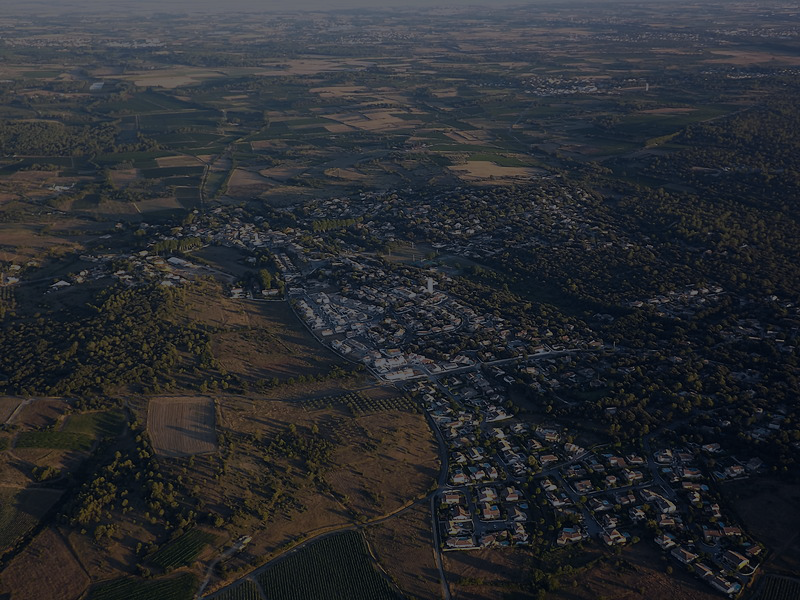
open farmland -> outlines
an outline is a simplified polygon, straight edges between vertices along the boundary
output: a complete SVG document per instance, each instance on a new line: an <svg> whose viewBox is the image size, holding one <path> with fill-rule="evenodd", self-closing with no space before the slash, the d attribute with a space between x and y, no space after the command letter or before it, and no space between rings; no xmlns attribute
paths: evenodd
<svg viewBox="0 0 800 600"><path fill-rule="evenodd" d="M759 591L755 597L755 600L792 600L800 597L800 580L780 576L770 575L765 578Z"/></svg>
<svg viewBox="0 0 800 600"><path fill-rule="evenodd" d="M143 581L127 578L99 584L92 589L87 597L87 600L192 600L198 584L194 575L184 573L177 576L147 581Z"/></svg>
<svg viewBox="0 0 800 600"><path fill-rule="evenodd" d="M61 490L34 489L0 488L0 553L15 542L20 537L29 531L38 524L40 520L62 495Z"/></svg>
<svg viewBox="0 0 800 600"><path fill-rule="evenodd" d="M361 534L356 532L346 532L325 538L306 547L264 571L257 578L263 589L268 591L270 600L307 600L313 598L324 598L328 600L398 600L401 596L376 569L368 549Z"/></svg>
<svg viewBox="0 0 800 600"><path fill-rule="evenodd" d="M0 584L0 597L7 593L14 600L74 600L80 596L90 583L89 579L58 531L51 528L39 534L25 550L14 558L4 571Z"/></svg>
<svg viewBox="0 0 800 600"><path fill-rule="evenodd" d="M191 564L200 554L207 545L215 542L215 537L208 533L198 529L192 529L176 539L172 541L150 557L149 561L153 564L165 570L169 570L177 567Z"/></svg>
<svg viewBox="0 0 800 600"><path fill-rule="evenodd" d="M60 432L85 435L95 438L105 438L114 436L120 433L124 420L123 414L119 411L107 411L78 414L69 415Z"/></svg>
<svg viewBox="0 0 800 600"><path fill-rule="evenodd" d="M27 431L19 434L16 439L15 443L15 447L20 448L33 448L54 449L87 451L91 449L93 444L93 439L89 436L78 433L55 431Z"/></svg>
<svg viewBox="0 0 800 600"><path fill-rule="evenodd" d="M249 580L243 580L240 584L232 586L213 596L214 600L262 600L263 598L257 585L253 582Z"/></svg>
<svg viewBox="0 0 800 600"><path fill-rule="evenodd" d="M147 429L156 452L165 456L174 457L216 452L215 412L213 399L205 397L163 397L151 399L148 406Z"/></svg>

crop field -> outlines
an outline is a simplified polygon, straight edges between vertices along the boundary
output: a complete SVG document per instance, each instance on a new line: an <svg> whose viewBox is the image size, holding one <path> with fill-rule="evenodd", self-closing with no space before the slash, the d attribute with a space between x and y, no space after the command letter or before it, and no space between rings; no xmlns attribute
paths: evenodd
<svg viewBox="0 0 800 600"><path fill-rule="evenodd" d="M105 438L114 436L120 433L125 418L121 412L115 410L111 411L96 412L70 415L61 429L61 433L69 433L90 436L94 438Z"/></svg>
<svg viewBox="0 0 800 600"><path fill-rule="evenodd" d="M146 178L151 179L156 179L183 176L198 176L202 174L203 170L203 166L173 166L169 167L146 168L141 170L141 175Z"/></svg>
<svg viewBox="0 0 800 600"><path fill-rule="evenodd" d="M17 600L74 600L81 596L91 582L60 534L54 528L48 528L40 534L19 554L13 559L3 572L0 582L0 597Z"/></svg>
<svg viewBox="0 0 800 600"><path fill-rule="evenodd" d="M213 544L216 538L212 534L196 529L192 529L174 540L170 542L150 557L150 562L159 567L166 570L177 567L191 564L199 555L208 544Z"/></svg>
<svg viewBox="0 0 800 600"><path fill-rule="evenodd" d="M262 597L256 584L249 580L243 580L240 584L225 590L222 592L214 596L214 600L262 600Z"/></svg>
<svg viewBox="0 0 800 600"><path fill-rule="evenodd" d="M358 416L392 410L404 410L415 411L417 407L411 399L405 396L384 397L375 397L358 392L353 392L345 394L319 397L303 401L302 406L307 410L321 410L337 404L342 404L347 407L354 416Z"/></svg>
<svg viewBox="0 0 800 600"><path fill-rule="evenodd" d="M204 397L163 397L152 399L149 404L147 423L147 429L156 452L165 456L175 457L213 452L217 450L215 427L215 411L213 399Z"/></svg>
<svg viewBox="0 0 800 600"><path fill-rule="evenodd" d="M0 488L0 552L12 544L20 537L32 529L60 497L62 493L51 490L30 489L26 490L11 488Z"/></svg>
<svg viewBox="0 0 800 600"><path fill-rule="evenodd" d="M97 585L89 593L86 600L192 600L198 587L196 576L189 574L182 574L178 576L148 581L144 581L125 578Z"/></svg>
<svg viewBox="0 0 800 600"><path fill-rule="evenodd" d="M37 448L70 450L87 451L91 450L93 443L93 438L86 434L58 431L28 431L18 434L14 447L21 448Z"/></svg>
<svg viewBox="0 0 800 600"><path fill-rule="evenodd" d="M307 600L313 598L324 598L328 600L397 600L401 597L375 568L371 557L361 534L356 532L346 532L329 537L310 545L258 575L258 581L270 600Z"/></svg>
<svg viewBox="0 0 800 600"><path fill-rule="evenodd" d="M755 600L794 600L800 597L800 580L784 577L772 575L767 575L760 592Z"/></svg>

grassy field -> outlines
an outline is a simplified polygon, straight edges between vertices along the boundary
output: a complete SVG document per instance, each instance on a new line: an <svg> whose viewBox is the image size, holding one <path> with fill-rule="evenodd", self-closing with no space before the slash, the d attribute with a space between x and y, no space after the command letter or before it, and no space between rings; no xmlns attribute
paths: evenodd
<svg viewBox="0 0 800 600"><path fill-rule="evenodd" d="M213 544L216 538L212 535L199 529L191 529L159 550L149 558L149 562L165 570L191 564L200 554L208 544Z"/></svg>
<svg viewBox="0 0 800 600"><path fill-rule="evenodd" d="M260 574L257 579L263 589L268 591L270 600L308 600L314 598L324 598L328 600L399 600L401 596L374 567L372 559L360 533L346 532L323 539L308 546Z"/></svg>
<svg viewBox="0 0 800 600"><path fill-rule="evenodd" d="M94 437L80 433L57 431L26 431L19 434L16 439L15 443L15 447L20 448L35 448L90 451L94 442Z"/></svg>
<svg viewBox="0 0 800 600"><path fill-rule="evenodd" d="M185 573L174 577L146 581L124 578L99 584L93 587L85 600L192 600L198 587L197 579L194 575Z"/></svg>
<svg viewBox="0 0 800 600"><path fill-rule="evenodd" d="M61 429L61 433L68 433L89 436L93 438L103 438L112 437L119 434L125 420L124 415L118 410L87 413L70 415Z"/></svg>

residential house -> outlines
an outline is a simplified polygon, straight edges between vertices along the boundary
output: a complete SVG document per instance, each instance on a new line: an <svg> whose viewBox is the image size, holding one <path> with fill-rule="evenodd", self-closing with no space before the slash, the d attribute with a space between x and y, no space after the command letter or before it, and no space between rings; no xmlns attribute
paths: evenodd
<svg viewBox="0 0 800 600"><path fill-rule="evenodd" d="M681 546L678 546L671 551L671 555L679 561L683 563L688 565L698 558L698 555L693 553L686 549Z"/></svg>
<svg viewBox="0 0 800 600"><path fill-rule="evenodd" d="M729 566L733 569L738 570L742 569L749 565L749 559L742 555L737 552L731 550L727 550L723 555L723 561Z"/></svg>

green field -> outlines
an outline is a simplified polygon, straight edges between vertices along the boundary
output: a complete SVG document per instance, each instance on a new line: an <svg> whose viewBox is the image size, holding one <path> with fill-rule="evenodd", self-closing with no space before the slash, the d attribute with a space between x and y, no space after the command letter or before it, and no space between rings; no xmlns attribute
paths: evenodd
<svg viewBox="0 0 800 600"><path fill-rule="evenodd" d="M215 536L197 529L192 529L176 539L170 542L151 556L149 562L165 570L187 565L192 563L207 545L215 542Z"/></svg>
<svg viewBox="0 0 800 600"><path fill-rule="evenodd" d="M262 600L262 596L259 592L258 587L252 581L246 580L239 584L224 591L220 594L215 596L215 600Z"/></svg>
<svg viewBox="0 0 800 600"><path fill-rule="evenodd" d="M96 438L102 438L111 437L119 434L125 418L121 412L115 410L113 411L96 412L70 415L60 432L65 433L80 434Z"/></svg>
<svg viewBox="0 0 800 600"><path fill-rule="evenodd" d="M196 577L190 574L182 574L178 576L147 581L125 578L99 584L90 591L86 600L193 600L198 584Z"/></svg>
<svg viewBox="0 0 800 600"><path fill-rule="evenodd" d="M79 433L56 431L30 431L20 433L17 438L15 445L18 448L35 448L56 449L89 451L92 447L94 441L91 436Z"/></svg>
<svg viewBox="0 0 800 600"><path fill-rule="evenodd" d="M269 600L308 600L312 599L339 600L398 600L402 597L377 571L361 534L357 532L346 532L323 539L308 546L260 574L257 579L264 590L268 590Z"/></svg>
<svg viewBox="0 0 800 600"><path fill-rule="evenodd" d="M777 576L769 575L765 579L761 592L756 596L756 600L795 600L800 597L800 580Z"/></svg>

